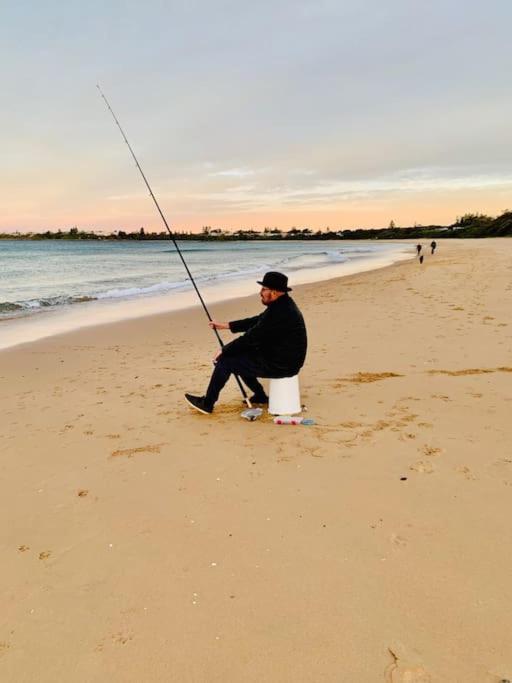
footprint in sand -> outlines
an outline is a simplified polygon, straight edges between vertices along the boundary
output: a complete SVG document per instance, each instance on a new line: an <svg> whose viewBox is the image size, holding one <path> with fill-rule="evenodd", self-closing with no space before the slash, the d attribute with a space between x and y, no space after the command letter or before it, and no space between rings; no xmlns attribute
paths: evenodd
<svg viewBox="0 0 512 683"><path fill-rule="evenodd" d="M394 546L399 547L405 547L407 544L407 540L397 534L393 533L390 537L391 542Z"/></svg>
<svg viewBox="0 0 512 683"><path fill-rule="evenodd" d="M348 377L344 377L337 379L333 386L336 388L341 388L344 383L351 383L360 384L371 383L391 378L395 378L402 377L402 375L397 373L391 372L372 373L370 372L358 372Z"/></svg>
<svg viewBox="0 0 512 683"><path fill-rule="evenodd" d="M390 683L431 683L431 676L421 667L411 667L398 665L400 666L392 671L389 679Z"/></svg>
<svg viewBox="0 0 512 683"><path fill-rule="evenodd" d="M494 477L502 480L504 484L508 485L512 485L512 458L504 458L493 462L489 469L490 474Z"/></svg>
<svg viewBox="0 0 512 683"><path fill-rule="evenodd" d="M30 550L29 546L23 544L18 547L18 551L21 552L25 552Z"/></svg>
<svg viewBox="0 0 512 683"><path fill-rule="evenodd" d="M442 400L447 402L452 400L449 396L440 394L432 394L431 397L433 398Z"/></svg>
<svg viewBox="0 0 512 683"><path fill-rule="evenodd" d="M134 638L133 634L129 633L118 632L118 633L112 635L112 641L116 644L124 645L130 641Z"/></svg>
<svg viewBox="0 0 512 683"><path fill-rule="evenodd" d="M410 470L415 471L421 473L426 473L428 474L434 472L434 467L431 462L425 461L418 461L409 467Z"/></svg>
<svg viewBox="0 0 512 683"><path fill-rule="evenodd" d="M78 491L77 494L78 497L85 497L88 495L89 491L84 489L82 489Z"/></svg>
<svg viewBox="0 0 512 683"><path fill-rule="evenodd" d="M464 475L467 480L476 480L476 478L472 473L469 467L463 465L456 467L456 472L460 473L460 474Z"/></svg>
<svg viewBox="0 0 512 683"><path fill-rule="evenodd" d="M39 553L39 560L44 560L48 559L51 555L51 551L44 551Z"/></svg>
<svg viewBox="0 0 512 683"><path fill-rule="evenodd" d="M386 683L431 683L432 680L430 675L423 666L410 663L411 658L405 654L403 646L388 648L389 653L393 659L392 663L387 667L384 673Z"/></svg>
<svg viewBox="0 0 512 683"><path fill-rule="evenodd" d="M405 434L401 434L399 437L400 440L411 440L416 438L416 435L413 433L403 433Z"/></svg>
<svg viewBox="0 0 512 683"><path fill-rule="evenodd" d="M421 451L424 455L432 457L433 456L437 456L441 454L443 449L435 447L426 445L421 449Z"/></svg>
<svg viewBox="0 0 512 683"><path fill-rule="evenodd" d="M124 449L119 449L111 453L111 457L133 457L133 455L144 453L160 453L161 447L166 444L156 444L154 445L148 445L139 447Z"/></svg>

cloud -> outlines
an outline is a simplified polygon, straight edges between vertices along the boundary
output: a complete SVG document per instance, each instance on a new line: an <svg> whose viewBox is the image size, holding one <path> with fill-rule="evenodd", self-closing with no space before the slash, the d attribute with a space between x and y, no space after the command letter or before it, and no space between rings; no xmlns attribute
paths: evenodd
<svg viewBox="0 0 512 683"><path fill-rule="evenodd" d="M251 169L237 168L230 169L224 170L208 173L208 176L213 177L230 177L241 178L251 176L256 174L256 171Z"/></svg>
<svg viewBox="0 0 512 683"><path fill-rule="evenodd" d="M288 183L274 184L260 180L259 184L243 185L227 187L223 190L208 190L185 193L181 198L181 203L189 201L191 205L214 209L245 211L282 208L297 209L310 207L331 208L346 202L371 201L376 199L395 198L400 199L401 196L436 192L447 193L464 190L482 190L493 188L512 187L512 174L483 173L464 173L456 169L419 168L421 169L409 169L383 177L356 179L326 179L310 184L305 183L299 184Z"/></svg>

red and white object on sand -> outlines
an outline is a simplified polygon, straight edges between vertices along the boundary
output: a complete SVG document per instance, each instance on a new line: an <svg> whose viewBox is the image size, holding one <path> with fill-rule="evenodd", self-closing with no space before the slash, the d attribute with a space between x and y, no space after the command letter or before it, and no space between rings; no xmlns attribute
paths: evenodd
<svg viewBox="0 0 512 683"><path fill-rule="evenodd" d="M283 425L300 425L304 419L301 417L286 415L278 415L273 420L274 424Z"/></svg>

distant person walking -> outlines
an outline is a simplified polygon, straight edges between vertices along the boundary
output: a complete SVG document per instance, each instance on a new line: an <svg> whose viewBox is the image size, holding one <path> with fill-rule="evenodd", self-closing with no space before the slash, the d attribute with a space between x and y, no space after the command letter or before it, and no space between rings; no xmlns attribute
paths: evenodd
<svg viewBox="0 0 512 683"><path fill-rule="evenodd" d="M417 244L416 247L418 257L419 256L422 249L422 245L421 244Z"/></svg>
<svg viewBox="0 0 512 683"><path fill-rule="evenodd" d="M437 246L437 244L435 240L433 240L430 245L431 247L431 254L434 254L435 250Z"/></svg>
<svg viewBox="0 0 512 683"><path fill-rule="evenodd" d="M422 253L419 257L419 261L421 265L422 264L424 259L424 257Z"/></svg>

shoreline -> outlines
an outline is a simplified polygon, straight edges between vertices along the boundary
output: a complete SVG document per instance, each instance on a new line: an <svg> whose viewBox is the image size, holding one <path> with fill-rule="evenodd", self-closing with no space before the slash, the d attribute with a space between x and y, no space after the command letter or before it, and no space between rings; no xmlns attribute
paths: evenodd
<svg viewBox="0 0 512 683"><path fill-rule="evenodd" d="M1 463L0 495L4 504L5 532L1 538L3 609L0 625L0 679L38 683L213 681L297 683L355 681L488 683L512 678L512 655L509 642L511 486L510 439L512 317L511 240L444 245L435 256L332 280L297 286L292 294L305 316L310 344L305 366L300 373L301 399L315 426L277 426L266 413L253 424L239 418L243 406L235 382L229 381L212 416L198 415L184 403L183 392L203 390L209 378L216 344L203 314L192 309L92 327L7 349L0 356ZM219 304L215 314L229 321L262 310L256 293Z"/></svg>
<svg viewBox="0 0 512 683"><path fill-rule="evenodd" d="M19 346L56 336L94 327L150 317L154 315L163 315L193 308L198 306L195 290L188 290L169 294L132 299L85 302L75 306L38 312L22 317L0 319L0 352ZM414 258L414 254L408 254L403 248L388 254L383 254L337 265L324 266L320 268L304 268L291 274L290 281L298 286L331 280L380 269ZM248 296L255 291L255 275L220 284L205 286L202 292L208 306L219 304ZM399 242L397 246L406 247L405 243Z"/></svg>

